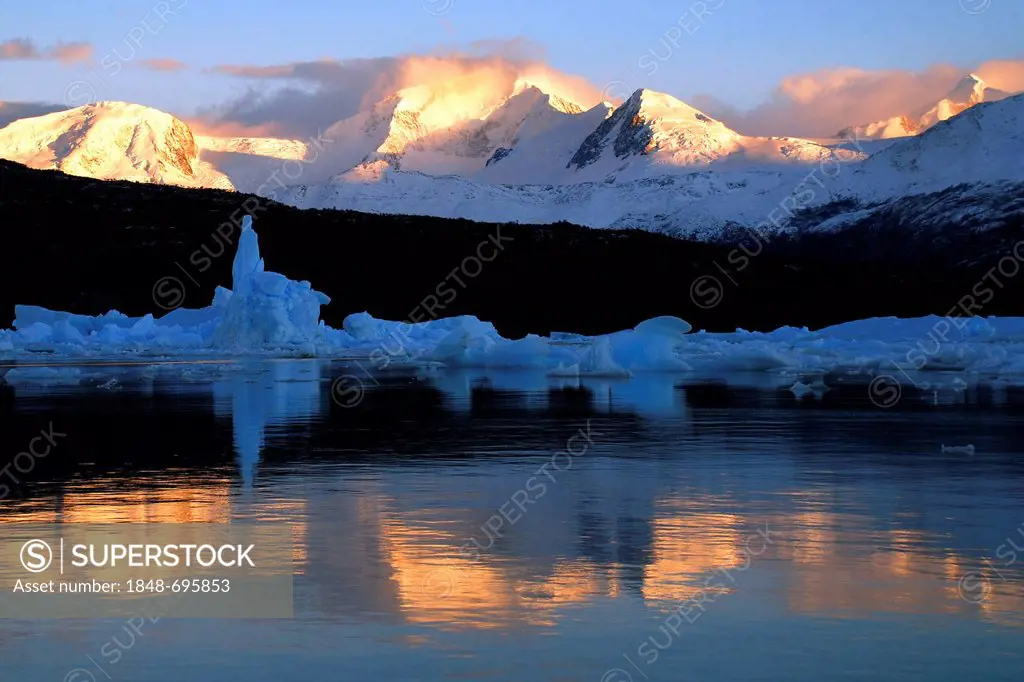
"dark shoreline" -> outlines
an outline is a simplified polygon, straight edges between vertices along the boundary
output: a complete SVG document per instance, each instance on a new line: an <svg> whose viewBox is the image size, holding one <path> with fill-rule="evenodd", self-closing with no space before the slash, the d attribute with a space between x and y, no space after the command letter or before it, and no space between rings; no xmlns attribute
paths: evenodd
<svg viewBox="0 0 1024 682"><path fill-rule="evenodd" d="M1024 230L1019 221L981 234L964 230L924 233L887 214L854 230L756 243L740 229L735 236L744 246L692 242L638 230L600 230L565 224L545 225L491 224L418 216L377 215L335 210L300 210L241 193L78 178L0 161L0 223L6 230L7 259L0 271L0 326L11 326L16 302L93 315L116 309L129 315L162 314L173 306L200 307L210 304L215 286L230 286L231 261L238 232L232 221L252 210L267 268L310 283L333 298L321 313L328 325L339 326L347 314L366 310L379 318L402 319L471 314L492 322L507 337L563 331L592 334L616 331L657 315L676 315L699 329L768 331L786 325L816 328L864 317L945 315L984 280ZM1023 278L999 277L975 315L1024 315Z"/></svg>

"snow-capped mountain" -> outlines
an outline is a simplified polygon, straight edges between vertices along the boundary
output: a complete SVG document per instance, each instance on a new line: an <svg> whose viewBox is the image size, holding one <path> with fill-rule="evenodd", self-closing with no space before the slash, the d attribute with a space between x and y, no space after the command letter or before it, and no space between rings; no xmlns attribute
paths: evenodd
<svg viewBox="0 0 1024 682"><path fill-rule="evenodd" d="M811 141L793 138L765 138L744 136L698 110L667 94L641 89L635 92L590 134L581 143L567 165L576 172L566 182L625 180L711 168L731 170L818 163L825 159L853 160L864 156L855 151L829 148Z"/></svg>
<svg viewBox="0 0 1024 682"><path fill-rule="evenodd" d="M306 140L194 136L186 124L168 114L137 105L107 102L18 121L0 130L0 156L37 168L57 168L76 175L203 187L236 187L303 208L333 208L541 224L565 221L595 227L634 227L713 241L739 227L786 231L793 214L840 202L825 218L835 225L897 198L940 192L957 185L972 185L972 205L980 207L1001 182L1024 182L1024 94L967 108L915 137L835 144L792 138L746 136L672 96L640 89L617 107L604 101L586 110L562 94L545 91L524 79L503 90L473 82L401 88ZM948 102L993 95L975 80L952 92Z"/></svg>
<svg viewBox="0 0 1024 682"><path fill-rule="evenodd" d="M982 103L934 126L920 135L908 138L883 149L855 167L850 175L849 194L865 199L938 191L958 184L1024 180L1024 93L993 103Z"/></svg>
<svg viewBox="0 0 1024 682"><path fill-rule="evenodd" d="M195 139L200 148L202 159L228 177L235 188L241 191L254 191L266 182L276 173L280 176L284 162L305 160L311 156L310 143L300 140L260 137L222 137L207 135L196 135Z"/></svg>
<svg viewBox="0 0 1024 682"><path fill-rule="evenodd" d="M671 96L641 89L617 108L604 101L586 111L561 96L543 92L535 86L520 81L510 96L492 105L466 104L466 98L424 88L405 89L364 111L329 128L324 136L332 141L314 170L303 174L302 185L323 182L378 182L387 173L416 172L432 176L455 175L478 182L522 185L533 184L569 185L590 182L624 182L707 169L738 170L809 165L827 159L854 160L865 156L857 151L831 148L811 141L788 138L760 138L744 136Z"/></svg>
<svg viewBox="0 0 1024 682"><path fill-rule="evenodd" d="M275 198L301 208L342 208L373 212L409 213L485 221L512 221L543 224L564 221L596 227L637 227L700 239L716 239L728 228L774 223L761 230L788 229L787 211L816 208L841 200L861 212L898 198L941 191L956 185L972 185L973 205L984 203L978 195L999 195L999 182L1024 182L1024 94L995 103L983 104L938 125L920 136L899 140L866 159L856 154L813 157L813 163L726 165L731 153L744 155L766 141L736 136L723 126L712 128L730 151L719 166L707 163L687 170L608 182L584 182L553 184L494 184L454 175L439 177L384 168L374 179L345 177L320 184L290 186L275 193ZM594 150L594 157L573 153L578 162L594 158L594 165L615 159L625 169L638 162L659 171L658 150L648 142L618 146L622 156L615 156L619 130L631 130L624 140L646 139L633 128L634 118L611 114L588 139L584 151ZM705 150L714 149L714 143L703 139ZM814 151L814 147L800 145L800 151ZM679 153L666 143L667 154ZM629 101L617 111L630 111Z"/></svg>
<svg viewBox="0 0 1024 682"><path fill-rule="evenodd" d="M69 174L96 178L140 181L195 187L234 188L228 177L200 158L200 149L188 125L171 115L148 107L120 102L100 102L72 109L15 121L0 130L0 156L36 169L57 169Z"/></svg>
<svg viewBox="0 0 1024 682"><path fill-rule="evenodd" d="M497 101L482 97L469 97L458 91L438 90L424 86L405 89L375 107L377 129L386 133L382 141L361 159L360 163L385 162L394 169L439 174L469 175L480 171L503 154L500 150L512 149L521 142L543 134L561 123L582 113L580 106L560 96L546 93L525 81L518 81L510 95ZM344 121L326 131L326 137L333 139L345 138L351 127ZM351 169L342 167L335 171L341 173Z"/></svg>
<svg viewBox="0 0 1024 682"><path fill-rule="evenodd" d="M299 178L291 178L292 184L313 185L326 182L375 183L388 173L413 172L437 177L453 175L483 183L568 185L589 182L622 182L705 169L738 170L814 164L826 159L854 160L864 155L854 150L832 148L812 141L789 138L760 138L744 136L671 96L641 89L617 108L603 101L587 111L563 95L545 92L529 82L520 79L509 93L498 94L489 89L455 84L449 87L417 86L402 89L330 127L323 133L324 149L308 152ZM265 182L267 165L255 153L250 155L256 174L237 156L223 167L240 190L256 191ZM221 153L226 144L210 142L203 146ZM246 145L236 142L231 151L240 150ZM254 149L268 144L252 141Z"/></svg>
<svg viewBox="0 0 1024 682"><path fill-rule="evenodd" d="M248 137L220 137L204 135L196 135L195 139L200 148L206 151L260 156L279 159L304 159L309 152L307 143L299 140L272 138Z"/></svg>
<svg viewBox="0 0 1024 682"><path fill-rule="evenodd" d="M975 74L969 74L962 79L947 95L936 104L911 114L897 116L867 124L848 127L840 131L837 135L844 138L869 139L885 139L917 135L938 123L946 120L979 103L999 101L1012 94L990 87Z"/></svg>
<svg viewBox="0 0 1024 682"><path fill-rule="evenodd" d="M456 82L444 87L415 86L401 89L361 111L330 126L318 136L315 149L307 143L299 180L305 184L314 184L336 178L372 182L384 172L401 170L422 172L434 175L457 174L468 176L478 173L517 145L546 135L566 122L583 115L582 108L567 98L544 92L526 80L516 81L510 92L500 93L488 87ZM273 147L263 140L236 140L229 151L221 140L203 138L202 147L218 151L244 152L246 146L252 147L247 168L245 159L239 156L221 159L232 164L224 167L241 191L255 191L275 168L262 161L258 149ZM281 153L273 153L272 157L285 158Z"/></svg>

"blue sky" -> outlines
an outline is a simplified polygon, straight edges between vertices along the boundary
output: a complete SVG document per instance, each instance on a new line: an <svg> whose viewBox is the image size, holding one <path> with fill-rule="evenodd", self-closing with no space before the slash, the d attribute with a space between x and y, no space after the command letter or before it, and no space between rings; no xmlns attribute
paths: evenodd
<svg viewBox="0 0 1024 682"><path fill-rule="evenodd" d="M344 59L423 53L470 46L479 41L522 41L522 48L560 70L585 77L599 88L612 80L659 90L687 99L703 94L745 110L767 99L783 78L793 74L840 68L921 70L939 62L967 69L987 60L1024 58L1024 3L1019 0L705 0L701 3L654 0L380 0L375 2L292 0L247 0L243 2L211 2L207 0L165 0L175 13L158 20L155 0L96 1L66 0L34 1L8 0L0 4L0 42L25 37L42 50L57 43L86 42L94 47L93 61L0 60L0 100L60 102L69 83L81 79L95 87L100 98L130 100L185 114L246 91L250 82L202 70L221 64L269 65L323 58ZM126 56L131 48L136 54L114 78L96 64L112 51ZM160 72L137 67L146 59L173 59L189 64L188 71ZM638 63L650 50L672 57L648 77ZM127 39L132 31L143 32L136 49ZM711 13L696 18L703 3ZM675 46L664 40L676 32Z"/></svg>

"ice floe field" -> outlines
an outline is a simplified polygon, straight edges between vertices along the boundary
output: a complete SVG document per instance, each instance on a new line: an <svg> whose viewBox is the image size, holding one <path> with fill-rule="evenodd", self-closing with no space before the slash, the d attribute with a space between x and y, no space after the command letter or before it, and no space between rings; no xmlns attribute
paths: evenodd
<svg viewBox="0 0 1024 682"><path fill-rule="evenodd" d="M322 323L319 310L331 300L309 284L266 269L256 235L247 216L234 260L232 289L216 288L211 305L200 309L179 308L163 316L128 317L114 310L97 317L60 312L30 305L18 305L13 329L0 331L0 355L6 383L79 383L84 366L97 385L104 385L95 368L118 363L156 363L194 373L198 364L221 362L238 356L340 358L355 361L366 374L413 367L541 371L553 378L590 377L627 380L645 372L692 373L706 378L737 373L764 373L791 386L796 395L816 394L837 377L858 378L867 385L872 401L885 407L905 382L921 390L961 392L979 384L1024 385L1024 318L930 316L912 319L881 318L853 321L818 330L784 327L768 333L753 332L711 333L693 330L685 320L669 316L651 318L629 329L598 336L582 336L568 331L516 339L503 338L491 323L467 316L401 322L376 319L364 311L348 314L340 330Z"/></svg>

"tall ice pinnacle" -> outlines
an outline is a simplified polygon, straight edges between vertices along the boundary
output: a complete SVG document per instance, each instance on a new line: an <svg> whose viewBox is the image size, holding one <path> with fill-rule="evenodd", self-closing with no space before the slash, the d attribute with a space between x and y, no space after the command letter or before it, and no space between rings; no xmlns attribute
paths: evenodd
<svg viewBox="0 0 1024 682"><path fill-rule="evenodd" d="M258 237L252 226L252 216L246 215L243 219L241 236L233 263L232 273L233 277L232 290L235 294L248 294L252 288L252 273L264 272L264 260L260 257Z"/></svg>

